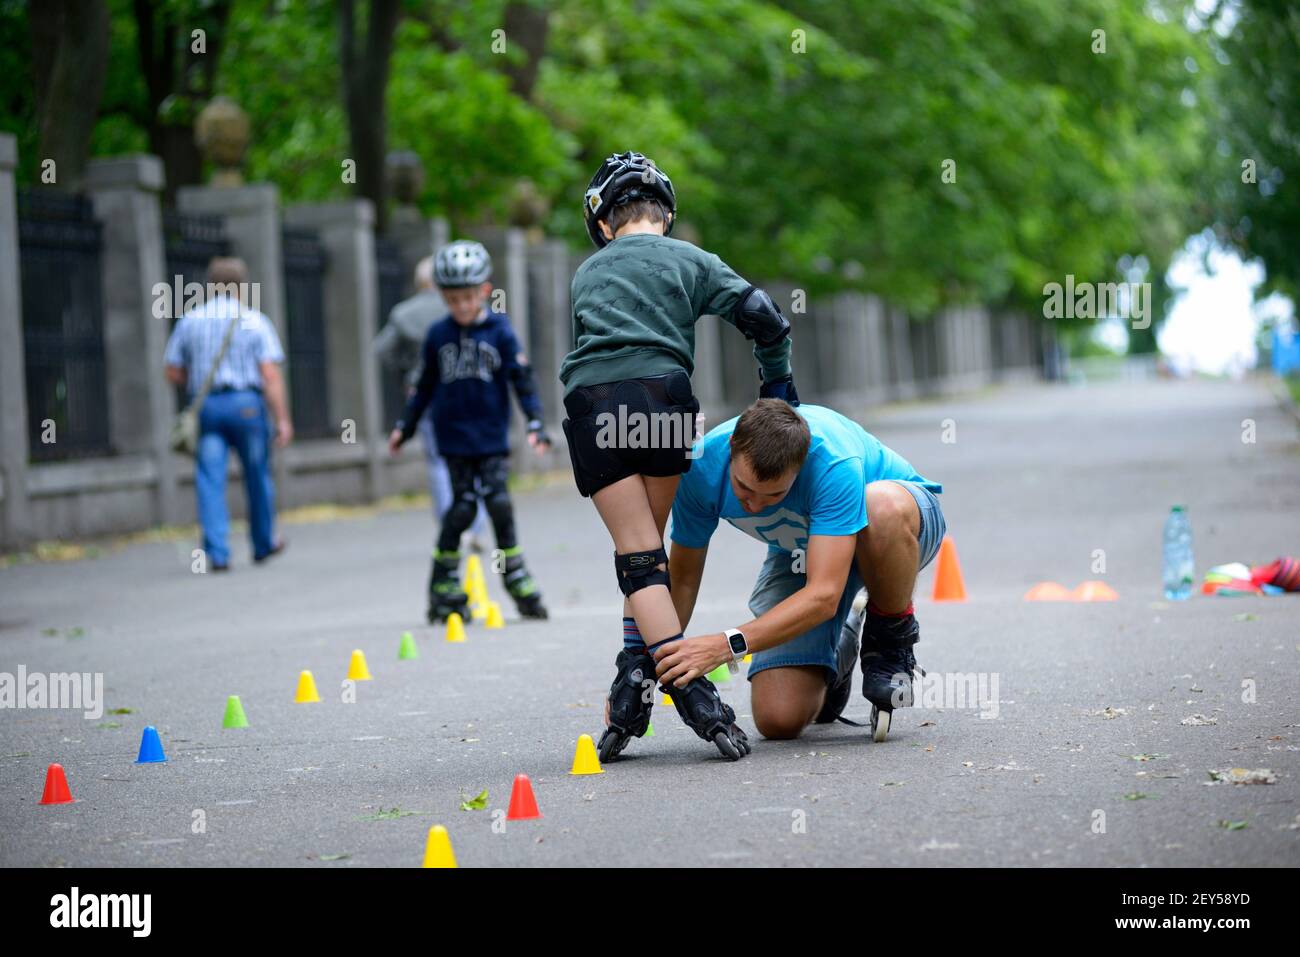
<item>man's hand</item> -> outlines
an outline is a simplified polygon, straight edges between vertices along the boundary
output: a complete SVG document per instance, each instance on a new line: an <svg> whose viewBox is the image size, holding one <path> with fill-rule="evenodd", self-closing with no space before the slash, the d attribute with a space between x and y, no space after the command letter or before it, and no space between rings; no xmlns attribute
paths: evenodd
<svg viewBox="0 0 1300 957"><path fill-rule="evenodd" d="M708 674L720 665L733 660L729 642L723 632L687 638L660 647L653 654L657 664L657 676L661 684L670 684L676 687L684 687L696 678Z"/></svg>
<svg viewBox="0 0 1300 957"><path fill-rule="evenodd" d="M394 428L390 434L388 441L388 448L391 455L397 455L403 443L402 430Z"/></svg>
<svg viewBox="0 0 1300 957"><path fill-rule="evenodd" d="M277 421L274 443L276 448L284 448L291 442L294 434L293 427L290 418L284 417Z"/></svg>

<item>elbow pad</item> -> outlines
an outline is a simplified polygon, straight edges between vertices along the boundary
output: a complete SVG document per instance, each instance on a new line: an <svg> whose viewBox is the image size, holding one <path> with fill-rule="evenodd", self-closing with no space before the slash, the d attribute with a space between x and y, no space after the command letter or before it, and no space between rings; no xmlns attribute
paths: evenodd
<svg viewBox="0 0 1300 957"><path fill-rule="evenodd" d="M787 336L791 328L789 321L783 316L779 308L765 291L751 284L739 298L732 312L733 322L746 338L756 341L759 346L765 347L773 345Z"/></svg>

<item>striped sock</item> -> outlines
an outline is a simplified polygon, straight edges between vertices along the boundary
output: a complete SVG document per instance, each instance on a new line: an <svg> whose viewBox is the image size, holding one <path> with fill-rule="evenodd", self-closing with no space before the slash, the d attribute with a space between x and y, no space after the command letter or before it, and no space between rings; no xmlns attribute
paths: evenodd
<svg viewBox="0 0 1300 957"><path fill-rule="evenodd" d="M623 617L623 639L625 649L631 652L645 652L645 646L634 617Z"/></svg>

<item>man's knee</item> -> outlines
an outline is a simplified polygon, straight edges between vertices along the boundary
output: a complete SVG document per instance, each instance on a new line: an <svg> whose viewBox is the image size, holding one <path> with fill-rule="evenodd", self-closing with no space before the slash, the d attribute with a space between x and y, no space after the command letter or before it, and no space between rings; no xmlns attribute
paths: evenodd
<svg viewBox="0 0 1300 957"><path fill-rule="evenodd" d="M863 531L869 540L874 536L877 540L902 534L909 534L916 538L919 532L919 509L911 493L893 481L883 480L868 484L866 492L868 526Z"/></svg>
<svg viewBox="0 0 1300 957"><path fill-rule="evenodd" d="M810 722L803 714L787 709L777 709L770 711L763 711L755 707L753 716L756 728L763 737L770 740L795 740Z"/></svg>
<svg viewBox="0 0 1300 957"><path fill-rule="evenodd" d="M797 738L814 719L821 707L825 692L825 679L823 669L813 666L794 666L769 669L754 676L751 692L751 708L756 729L767 739L786 740Z"/></svg>

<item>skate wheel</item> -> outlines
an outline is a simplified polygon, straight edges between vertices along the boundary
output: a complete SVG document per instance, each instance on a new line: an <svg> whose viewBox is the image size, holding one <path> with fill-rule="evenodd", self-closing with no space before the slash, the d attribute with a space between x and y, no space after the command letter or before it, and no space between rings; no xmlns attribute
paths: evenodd
<svg viewBox="0 0 1300 957"><path fill-rule="evenodd" d="M598 746L598 755L601 762L609 762L618 756L627 744L628 738L621 735L613 728L607 728L603 734Z"/></svg>
<svg viewBox="0 0 1300 957"><path fill-rule="evenodd" d="M738 761L743 755L731 738L726 732L720 731L714 735L714 742L721 754L730 761Z"/></svg>
<svg viewBox="0 0 1300 957"><path fill-rule="evenodd" d="M884 711L873 705L870 725L872 730L872 738L875 743L881 743L885 741L891 722L892 712Z"/></svg>

